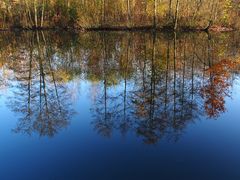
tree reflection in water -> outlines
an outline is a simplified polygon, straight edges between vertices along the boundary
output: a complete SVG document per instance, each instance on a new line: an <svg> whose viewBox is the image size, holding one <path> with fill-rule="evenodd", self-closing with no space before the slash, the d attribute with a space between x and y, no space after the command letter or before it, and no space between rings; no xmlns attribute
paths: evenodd
<svg viewBox="0 0 240 180"><path fill-rule="evenodd" d="M210 118L215 118L225 111L225 97L230 95L232 85L238 70L236 34L228 34L220 36L211 36L205 33L195 34L179 34L139 33L85 33L77 35L65 34L60 38L57 34L39 32L35 33L24 33L19 36L14 36L9 45L4 40L0 50L1 55L8 58L1 65L1 70L6 69L13 72L13 79L9 80L14 92L8 103L12 110L22 115L15 131L31 134L36 132L43 136L52 136L69 124L74 112L72 105L72 92L69 88L69 82L81 78L89 83L92 121L92 125L97 132L106 137L111 137L114 131L119 131L123 136L132 131L141 137L146 144L155 144L164 137L174 141L178 140L188 124L206 116ZM0 82L7 81L7 77L3 77Z"/></svg>
<svg viewBox="0 0 240 180"><path fill-rule="evenodd" d="M58 67L59 60L55 61L56 53L47 42L43 33L36 32L38 33L32 35L27 44L17 50L19 51L14 52L10 60L9 66L14 72L15 81L12 83L14 95L10 99L8 103L12 110L21 114L21 116L14 131L17 132L26 133L30 135L34 132L38 132L42 136L52 136L60 130L68 125L71 116L73 112L70 102L66 100L70 97L65 83L66 79L65 73L61 71L61 67Z"/></svg>

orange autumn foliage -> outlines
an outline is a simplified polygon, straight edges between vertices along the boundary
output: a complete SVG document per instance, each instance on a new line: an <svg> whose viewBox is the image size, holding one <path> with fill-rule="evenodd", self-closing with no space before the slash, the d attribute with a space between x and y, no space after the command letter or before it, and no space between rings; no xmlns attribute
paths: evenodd
<svg viewBox="0 0 240 180"><path fill-rule="evenodd" d="M201 90L201 95L205 100L204 107L207 114L210 118L218 117L221 112L225 112L226 110L225 105L225 101L224 97L229 95L228 89L229 89L231 85L229 81L231 71L232 71L236 68L239 63L239 61L233 61L229 59L224 59L210 67L207 71L208 72L210 77L209 78L207 85L204 86Z"/></svg>

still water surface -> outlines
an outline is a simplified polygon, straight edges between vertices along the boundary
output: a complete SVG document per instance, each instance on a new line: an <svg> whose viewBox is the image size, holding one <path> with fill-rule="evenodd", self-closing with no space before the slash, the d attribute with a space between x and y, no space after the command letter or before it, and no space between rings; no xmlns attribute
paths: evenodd
<svg viewBox="0 0 240 180"><path fill-rule="evenodd" d="M167 180L182 179L209 179L240 180L240 82L239 78L240 66L240 32L207 35L206 33L192 34L112 33L87 33L77 34L46 32L33 33L29 32L17 33L1 32L0 38L0 179L81 179L85 180L98 179L163 179Z"/></svg>

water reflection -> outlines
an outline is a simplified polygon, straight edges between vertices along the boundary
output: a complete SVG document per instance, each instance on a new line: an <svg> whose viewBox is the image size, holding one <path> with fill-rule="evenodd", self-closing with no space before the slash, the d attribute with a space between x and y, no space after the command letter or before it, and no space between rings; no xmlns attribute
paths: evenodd
<svg viewBox="0 0 240 180"><path fill-rule="evenodd" d="M37 33L31 35L23 47L16 48L16 51L12 51L7 63L8 68L12 70L14 74L14 77L11 82L11 86L13 95L9 97L8 106L15 112L21 114L21 116L14 131L23 133L32 134L32 132L37 132L42 136L52 136L59 130L67 126L69 123L70 118L72 114L71 105L68 99L70 95L66 87L65 82L68 81L68 76L65 76L65 72L60 70L62 68L55 66L61 60L55 59L55 52L47 42L43 33Z"/></svg>
<svg viewBox="0 0 240 180"><path fill-rule="evenodd" d="M89 112L92 118L91 122L96 132L105 137L111 137L113 132L117 131L124 135L131 131L140 137L148 144L154 144L164 137L177 141L189 123L194 122L201 118L206 117L216 119L226 111L225 98L231 95L231 89L239 68L238 54L239 44L237 40L238 33L215 35L209 35L205 33L197 34L180 34L132 33L88 33L76 35L40 32L34 33L27 32L19 34L1 33L0 63L1 69L0 88L8 88L12 92L7 101L8 106L20 116L15 132L31 134L35 132L43 136L53 136L59 131L69 125L72 117L76 115L73 106L73 91L69 85L72 81L89 81L89 92L91 108Z"/></svg>

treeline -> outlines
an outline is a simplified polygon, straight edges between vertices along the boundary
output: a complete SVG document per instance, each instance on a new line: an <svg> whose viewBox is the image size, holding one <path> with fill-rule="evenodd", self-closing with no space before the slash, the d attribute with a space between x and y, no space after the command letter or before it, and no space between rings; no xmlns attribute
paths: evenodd
<svg viewBox="0 0 240 180"><path fill-rule="evenodd" d="M240 24L239 18L240 12L240 0L0 0L0 29L17 28L24 28L28 29L39 28L111 28L125 28L148 27L163 28L165 27L175 29L179 28L196 29L206 29L214 25L218 27L239 28Z"/></svg>

